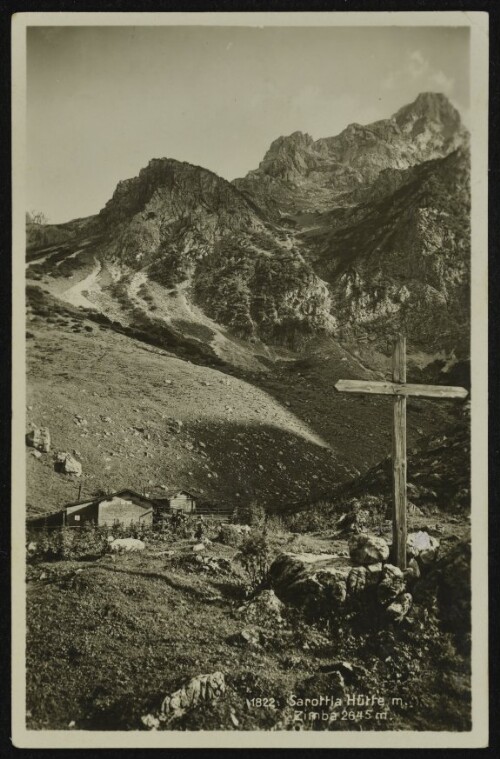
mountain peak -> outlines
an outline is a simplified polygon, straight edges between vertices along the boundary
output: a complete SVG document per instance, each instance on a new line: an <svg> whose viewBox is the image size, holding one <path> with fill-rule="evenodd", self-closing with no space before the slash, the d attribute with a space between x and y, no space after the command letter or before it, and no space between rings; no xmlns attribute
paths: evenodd
<svg viewBox="0 0 500 759"><path fill-rule="evenodd" d="M442 124L446 128L458 130L461 125L461 120L459 112L457 110L443 93L433 92L424 92L419 94L413 102L401 108L394 114L393 118L401 127L422 118Z"/></svg>
<svg viewBox="0 0 500 759"><path fill-rule="evenodd" d="M297 130L289 135L285 136L281 136L272 143L273 145L278 143L282 144L297 145L310 145L314 143L313 139L310 134Z"/></svg>
<svg viewBox="0 0 500 759"><path fill-rule="evenodd" d="M287 136L281 136L274 140L261 163L259 167L259 171L263 171L270 175L284 179L291 179L298 174L302 174L311 163L311 154L314 150L315 143L313 139L309 134L300 131L296 131Z"/></svg>

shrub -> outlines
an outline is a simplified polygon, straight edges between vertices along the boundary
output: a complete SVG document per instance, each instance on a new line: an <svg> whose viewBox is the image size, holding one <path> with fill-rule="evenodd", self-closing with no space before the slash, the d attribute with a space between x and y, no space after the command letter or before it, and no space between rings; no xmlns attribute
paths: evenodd
<svg viewBox="0 0 500 759"><path fill-rule="evenodd" d="M126 538L130 537L142 540L152 536L153 532L152 525L141 522L132 522L125 524L117 520L116 520L111 527L110 534L115 538Z"/></svg>
<svg viewBox="0 0 500 759"><path fill-rule="evenodd" d="M268 515L265 521L265 530L267 534L273 534L278 535L282 533L286 532L286 527L285 522L282 516L275 514L271 514L273 515Z"/></svg>
<svg viewBox="0 0 500 759"><path fill-rule="evenodd" d="M266 534L261 531L254 530L246 537L242 541L239 552L235 558L243 567L248 577L250 591L255 592L265 586L267 578L270 562L270 548L268 543Z"/></svg>
<svg viewBox="0 0 500 759"><path fill-rule="evenodd" d="M28 541L36 544L36 551L30 555L30 559L46 561L65 560L82 560L90 558L98 558L106 553L108 545L107 537L108 531L106 527L98 527L89 523L77 528L62 527L55 529L37 531L37 533L28 536Z"/></svg>
<svg viewBox="0 0 500 759"><path fill-rule="evenodd" d="M325 529L326 525L331 526L331 515L328 521L326 513L318 511L306 510L295 513L289 516L286 521L289 530L293 532L316 532Z"/></svg>
<svg viewBox="0 0 500 759"><path fill-rule="evenodd" d="M78 559L96 558L105 554L108 549L108 529L105 527L98 527L90 523L86 523L80 528L73 530L72 557Z"/></svg>
<svg viewBox="0 0 500 759"><path fill-rule="evenodd" d="M234 510L232 516L232 522L238 524L245 524L254 527L258 527L262 525L266 518L266 513L263 507L254 501L245 505L238 505Z"/></svg>

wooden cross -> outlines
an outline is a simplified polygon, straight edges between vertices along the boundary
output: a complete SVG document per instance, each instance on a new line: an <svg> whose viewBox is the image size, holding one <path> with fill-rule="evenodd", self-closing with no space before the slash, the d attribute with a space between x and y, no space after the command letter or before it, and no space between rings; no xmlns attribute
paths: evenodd
<svg viewBox="0 0 500 759"><path fill-rule="evenodd" d="M407 466L406 451L406 397L411 396L434 398L466 398L468 391L461 387L414 384L406 384L406 338L401 335L397 337L393 354L393 381L339 380L334 387L337 391L354 393L369 394L392 395L394 399L392 456L393 485L393 561L402 569L406 569L407 513L406 471Z"/></svg>

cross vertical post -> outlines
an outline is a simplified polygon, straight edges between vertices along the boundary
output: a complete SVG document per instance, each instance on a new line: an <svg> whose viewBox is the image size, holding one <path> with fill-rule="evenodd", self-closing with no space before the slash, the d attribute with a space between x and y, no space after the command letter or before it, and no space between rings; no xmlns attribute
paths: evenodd
<svg viewBox="0 0 500 759"><path fill-rule="evenodd" d="M406 396L399 396L394 399L393 418L393 440L392 444L393 486L393 560L400 569L406 569L407 512L406 478L407 468L406 441ZM393 355L393 383L406 384L406 338L399 334L396 340Z"/></svg>

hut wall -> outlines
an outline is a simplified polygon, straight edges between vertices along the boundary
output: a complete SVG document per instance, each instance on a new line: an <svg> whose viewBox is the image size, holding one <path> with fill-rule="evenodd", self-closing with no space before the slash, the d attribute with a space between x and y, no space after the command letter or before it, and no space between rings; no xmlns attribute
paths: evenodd
<svg viewBox="0 0 500 759"><path fill-rule="evenodd" d="M98 521L99 525L113 525L116 521L126 525L135 522L139 522L148 524L152 524L152 509L148 504L143 505L132 496L122 497L115 496L109 500L101 501L99 505Z"/></svg>
<svg viewBox="0 0 500 759"><path fill-rule="evenodd" d="M178 493L170 498L170 507L171 511L182 511L186 513L190 513L194 512L196 507L196 503L194 498L188 494L184 493Z"/></svg>

